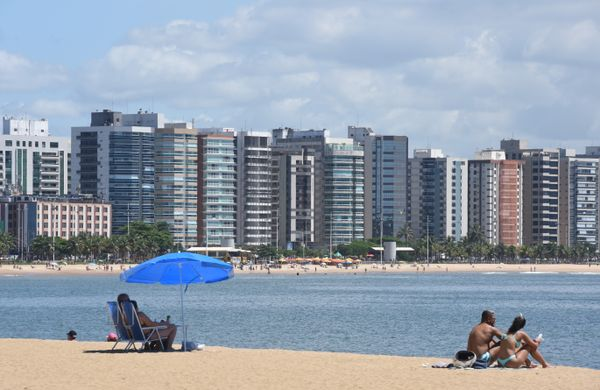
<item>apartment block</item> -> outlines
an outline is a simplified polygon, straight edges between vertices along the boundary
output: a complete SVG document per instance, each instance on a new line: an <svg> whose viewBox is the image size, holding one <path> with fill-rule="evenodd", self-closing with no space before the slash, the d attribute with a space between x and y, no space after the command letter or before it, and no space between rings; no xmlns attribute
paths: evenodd
<svg viewBox="0 0 600 390"><path fill-rule="evenodd" d="M3 117L3 132L0 136L0 190L7 194L23 194L49 196L56 196L65 195L69 192L70 162L71 146L69 138L49 136L48 123L45 119L39 120L28 120Z"/></svg>
<svg viewBox="0 0 600 390"><path fill-rule="evenodd" d="M410 226L416 238L428 236L442 240L449 237L457 241L468 234L468 165L466 159L447 157L438 149L416 149L409 161L409 201L408 216Z"/></svg>
<svg viewBox="0 0 600 390"><path fill-rule="evenodd" d="M236 134L232 129L214 128L212 129L198 129L198 156L197 160L198 168L197 209L197 245L202 246L217 246L224 242L235 242L236 236L237 213Z"/></svg>
<svg viewBox="0 0 600 390"><path fill-rule="evenodd" d="M111 203L100 201L86 197L40 197L25 195L0 197L0 230L9 233L16 239L16 249L20 256L26 257L30 250L31 241L38 235L51 237L56 236L67 240L82 234L87 234L107 237L111 237L112 211Z"/></svg>
<svg viewBox="0 0 600 390"><path fill-rule="evenodd" d="M271 134L267 132L250 132L242 131L237 134L237 200L237 243L250 246L267 245L272 244L272 182L271 167L272 163L271 142Z"/></svg>
<svg viewBox="0 0 600 390"><path fill-rule="evenodd" d="M362 146L354 144L352 139L332 139L327 130L297 130L286 128L273 130L273 145L274 169L280 169L280 173L274 175L279 181L274 184L274 191L278 192L273 199L277 202L276 225L286 231L277 230L278 242L288 247L308 246L320 248L327 248L334 243L346 243L351 241L350 237L361 240L364 236L364 216L356 213L356 209L364 209L364 167ZM350 226L345 222L350 214L355 214L357 224ZM349 191L347 183L355 183L356 190ZM334 207L335 200L345 200Z"/></svg>
<svg viewBox="0 0 600 390"><path fill-rule="evenodd" d="M572 246L579 244L588 244L597 248L600 236L599 219L598 209L600 200L600 156L586 155L565 158L562 163L564 171L568 176L566 180L568 187L568 236L567 245Z"/></svg>
<svg viewBox="0 0 600 390"><path fill-rule="evenodd" d="M567 245L569 232L568 204L569 203L568 178L565 163L560 163L567 158L575 156L575 151L570 149L550 148L526 148L527 144L520 140L501 140L501 147L510 157L522 159L523 163L522 211L523 221L523 243L528 245L535 244L547 244L551 243Z"/></svg>
<svg viewBox="0 0 600 390"><path fill-rule="evenodd" d="M72 127L71 140L73 150L71 191L75 194L90 194L104 201L109 201L113 206L113 234L123 233L130 220L154 223L155 172L154 127L131 125L133 119L145 114L136 114L132 117L108 110L91 113L91 127ZM148 114L147 118L159 118L159 114Z"/></svg>
<svg viewBox="0 0 600 390"><path fill-rule="evenodd" d="M522 162L518 160L506 160L504 150L485 150L478 153L475 160L469 160L469 192L468 196L469 210L469 217L468 224L470 228L479 227L487 242L494 245L500 244L518 246L522 244L522 217L521 213L522 205L521 197L522 181Z"/></svg>
<svg viewBox="0 0 600 390"><path fill-rule="evenodd" d="M362 240L364 236L364 155L363 148L359 145L354 143L352 139L344 139L331 138L325 139L324 162L324 197L325 201L324 208L324 219L325 235L329 240L329 247L341 244L346 244L356 240Z"/></svg>
<svg viewBox="0 0 600 390"><path fill-rule="evenodd" d="M172 235L174 243L184 249L197 245L197 197L198 175L198 142L197 131L184 123L179 125L173 124L166 124L167 128L156 128L155 133L155 144L154 148L155 158L155 202L154 206L156 222L166 222Z"/></svg>

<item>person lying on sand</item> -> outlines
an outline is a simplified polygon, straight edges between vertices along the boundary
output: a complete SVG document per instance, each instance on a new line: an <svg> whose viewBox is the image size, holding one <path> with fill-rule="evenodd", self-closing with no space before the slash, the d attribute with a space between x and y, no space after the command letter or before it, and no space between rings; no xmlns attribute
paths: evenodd
<svg viewBox="0 0 600 390"><path fill-rule="evenodd" d="M469 335L468 340L467 350L475 353L477 358L473 366L475 368L487 368L496 360L496 356L498 352L497 342L494 342L494 336L501 340L503 333L495 327L496 316L494 312L490 310L483 310L481 317L481 322L472 329Z"/></svg>
<svg viewBox="0 0 600 390"><path fill-rule="evenodd" d="M140 323L142 327L166 326L166 329L159 329L158 332L160 336L163 340L166 339L165 348L166 351L172 351L173 349L172 345L176 336L177 329L175 325L165 321L156 322L151 320L145 313L139 310L135 301L131 301L137 312ZM119 294L117 300L120 307L123 308L122 303L130 300L129 295L123 293ZM151 330L147 330L146 332L151 332Z"/></svg>
<svg viewBox="0 0 600 390"><path fill-rule="evenodd" d="M538 349L542 340L533 340L523 329L527 321L521 313L514 320L505 337L500 344L500 348L497 354L497 359L499 367L514 368L518 368L524 365L531 368L537 367L528 358L529 354L545 368L549 366Z"/></svg>

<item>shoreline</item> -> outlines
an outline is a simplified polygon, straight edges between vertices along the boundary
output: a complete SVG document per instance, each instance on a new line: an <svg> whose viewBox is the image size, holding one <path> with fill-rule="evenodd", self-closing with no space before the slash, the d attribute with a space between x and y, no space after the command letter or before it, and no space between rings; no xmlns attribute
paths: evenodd
<svg viewBox="0 0 600 390"><path fill-rule="evenodd" d="M402 389L454 389L475 388L502 389L517 387L544 389L597 389L600 385L600 370L562 366L546 369L514 369L460 370L438 369L423 366L451 359L424 357L411 357L265 349L239 349L211 346L202 351L163 353L126 353L109 351L113 343L101 342L78 342L26 339L0 339L0 358L5 364L0 365L1 389L27 388L32 389L94 389L98 388L129 389L136 387L183 389L205 387L213 389Z"/></svg>
<svg viewBox="0 0 600 390"><path fill-rule="evenodd" d="M338 268L334 266L323 267L318 265L301 266L297 265L284 265L280 268L268 268L257 266L252 267L245 266L243 270L236 268L234 272L235 276L248 275L302 275L307 274L322 275L345 274L368 274L372 273L381 274L414 273L424 274L431 273L486 273L493 274L512 273L535 274L587 274L600 275L600 265L596 264L591 265L583 264L508 264L494 263L460 264L450 263L416 264L392 264L362 264L349 268ZM0 276L48 275L65 276L83 276L116 275L136 264L118 265L109 265L109 269L105 270L100 267L93 270L86 270L86 264L62 265L59 270L47 268L44 264L30 264L20 265L18 269L11 265L3 264L0 268Z"/></svg>

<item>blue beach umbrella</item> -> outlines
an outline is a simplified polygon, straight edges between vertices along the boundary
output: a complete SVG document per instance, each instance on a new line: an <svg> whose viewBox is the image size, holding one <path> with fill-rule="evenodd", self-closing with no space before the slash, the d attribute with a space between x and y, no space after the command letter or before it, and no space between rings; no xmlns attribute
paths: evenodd
<svg viewBox="0 0 600 390"><path fill-rule="evenodd" d="M120 280L129 283L153 284L158 283L168 285L180 285L180 295L182 324L184 331L184 351L186 347L187 333L185 329L183 303L183 295L184 291L183 286L195 283L213 283L222 281L233 277L233 269L232 265L208 256L186 252L172 253L160 256L146 261L120 274Z"/></svg>

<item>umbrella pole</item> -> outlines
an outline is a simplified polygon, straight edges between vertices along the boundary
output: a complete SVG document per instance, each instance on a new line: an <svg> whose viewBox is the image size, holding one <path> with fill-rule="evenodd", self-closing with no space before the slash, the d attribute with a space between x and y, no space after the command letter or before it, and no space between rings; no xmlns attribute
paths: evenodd
<svg viewBox="0 0 600 390"><path fill-rule="evenodd" d="M183 351L186 351L187 343L187 335L184 318L183 294L182 273L182 264L180 263L177 265L179 266L180 286L180 291L181 313L182 322L183 336Z"/></svg>

